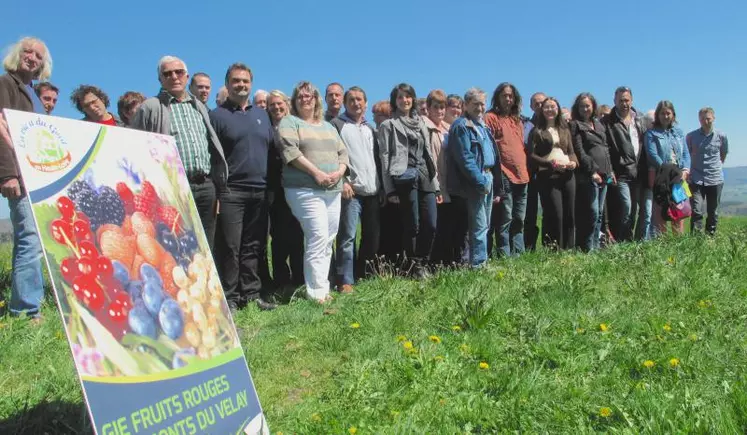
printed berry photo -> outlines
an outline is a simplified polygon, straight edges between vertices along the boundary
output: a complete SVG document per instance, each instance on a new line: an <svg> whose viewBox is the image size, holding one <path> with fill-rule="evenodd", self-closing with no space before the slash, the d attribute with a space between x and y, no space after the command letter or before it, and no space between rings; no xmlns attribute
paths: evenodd
<svg viewBox="0 0 747 435"><path fill-rule="evenodd" d="M33 206L42 237L46 243L48 260L77 363L88 376L130 376L152 374L180 368L199 361L210 359L238 346L223 292L181 164L172 141L150 134L148 142L134 150L117 152L104 145L88 168L55 196Z"/></svg>

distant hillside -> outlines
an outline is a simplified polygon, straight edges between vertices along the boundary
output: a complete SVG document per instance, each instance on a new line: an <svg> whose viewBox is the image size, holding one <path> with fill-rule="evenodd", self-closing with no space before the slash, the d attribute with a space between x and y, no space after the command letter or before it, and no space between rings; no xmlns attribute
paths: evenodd
<svg viewBox="0 0 747 435"><path fill-rule="evenodd" d="M724 188L722 193L721 212L724 215L747 215L747 166L738 167L725 168L724 172L725 178Z"/></svg>
<svg viewBox="0 0 747 435"><path fill-rule="evenodd" d="M12 224L10 220L11 219L0 219L0 234L12 234Z"/></svg>

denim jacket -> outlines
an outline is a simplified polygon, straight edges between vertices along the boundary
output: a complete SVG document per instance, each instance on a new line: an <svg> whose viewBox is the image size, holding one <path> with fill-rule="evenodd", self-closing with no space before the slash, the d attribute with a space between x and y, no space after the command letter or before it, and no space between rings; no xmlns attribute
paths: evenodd
<svg viewBox="0 0 747 435"><path fill-rule="evenodd" d="M689 170L691 162L690 154L686 145L685 136L682 130L678 127L673 127L666 130L658 128L653 128L648 130L645 135L645 147L648 157L649 168L656 169L666 163L675 163L680 169ZM673 153L676 161L672 160Z"/></svg>
<svg viewBox="0 0 747 435"><path fill-rule="evenodd" d="M462 116L453 122L448 135L448 143L446 148L447 156L447 191L452 195L466 197L485 190L488 178L483 172L486 167L481 140L474 122ZM494 161L491 166L493 177L493 197L503 196L503 186L501 180L500 157L492 134L488 131L487 137L494 152Z"/></svg>

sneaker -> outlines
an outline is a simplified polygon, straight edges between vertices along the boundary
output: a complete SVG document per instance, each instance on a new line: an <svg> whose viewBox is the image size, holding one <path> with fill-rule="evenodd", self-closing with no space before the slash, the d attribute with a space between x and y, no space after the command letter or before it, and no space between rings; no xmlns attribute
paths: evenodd
<svg viewBox="0 0 747 435"><path fill-rule="evenodd" d="M345 284L341 285L338 285L337 289L339 293L346 294L353 293L353 286L349 284Z"/></svg>

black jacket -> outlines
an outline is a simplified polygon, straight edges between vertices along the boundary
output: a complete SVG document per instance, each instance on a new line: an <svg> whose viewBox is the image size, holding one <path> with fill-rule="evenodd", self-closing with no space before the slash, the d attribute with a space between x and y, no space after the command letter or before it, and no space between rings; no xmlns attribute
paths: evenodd
<svg viewBox="0 0 747 435"><path fill-rule="evenodd" d="M599 120L593 119L594 130L588 124L577 121L571 121L570 125L570 129L573 147L579 162L579 172L590 177L595 173L601 173L603 178L612 174L612 169L610 155L607 140L607 134L606 127Z"/></svg>
<svg viewBox="0 0 747 435"><path fill-rule="evenodd" d="M635 127L638 133L638 143L631 143L631 137L629 133L628 128L618 116L616 110L613 109L610 113L602 118L601 123L607 128L607 139L611 160L613 170L617 179L631 181L636 180L639 173L643 177L647 172L647 163L646 153L643 142L645 132L642 119L638 117L637 113L633 111ZM636 157L636 150L638 150L638 157Z"/></svg>

